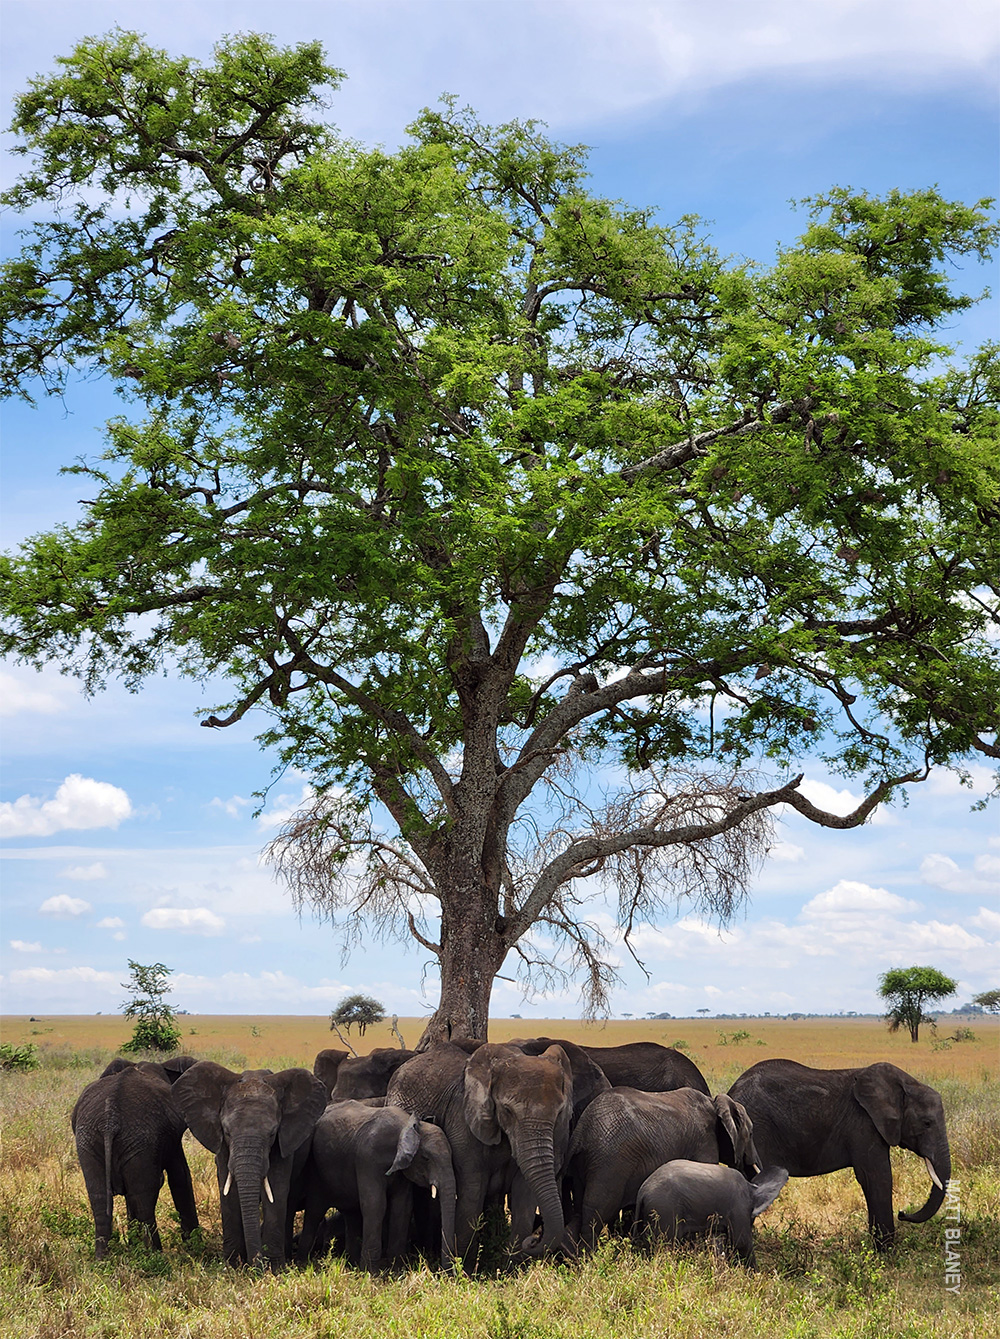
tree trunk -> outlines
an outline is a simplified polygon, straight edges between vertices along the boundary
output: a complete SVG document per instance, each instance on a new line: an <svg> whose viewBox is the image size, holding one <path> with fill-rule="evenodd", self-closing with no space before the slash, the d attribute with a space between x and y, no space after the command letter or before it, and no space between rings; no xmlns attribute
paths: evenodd
<svg viewBox="0 0 1000 1339"><path fill-rule="evenodd" d="M507 945L497 926L497 895L480 882L470 888L449 890L448 897L442 897L441 945L440 959L441 987L439 1006L427 1023L416 1049L422 1051L439 1042L475 1038L488 1040L489 1010L493 983L507 953Z"/></svg>

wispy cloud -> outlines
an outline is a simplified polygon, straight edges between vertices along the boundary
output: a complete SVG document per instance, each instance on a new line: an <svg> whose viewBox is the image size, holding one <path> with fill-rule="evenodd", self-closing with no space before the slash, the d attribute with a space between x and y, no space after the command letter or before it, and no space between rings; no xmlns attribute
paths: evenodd
<svg viewBox="0 0 1000 1339"><path fill-rule="evenodd" d="M141 919L143 925L154 930L170 930L202 935L219 935L225 928L226 921L206 907L188 908L161 907L152 909L143 915Z"/></svg>
<svg viewBox="0 0 1000 1339"><path fill-rule="evenodd" d="M73 866L59 872L61 877L77 881L94 881L106 879L108 875L107 867L102 862L98 861L88 865Z"/></svg>

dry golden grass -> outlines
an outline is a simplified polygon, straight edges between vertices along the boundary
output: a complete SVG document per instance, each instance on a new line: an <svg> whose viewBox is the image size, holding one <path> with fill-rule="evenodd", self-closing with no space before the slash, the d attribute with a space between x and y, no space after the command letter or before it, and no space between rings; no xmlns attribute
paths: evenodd
<svg viewBox="0 0 1000 1339"><path fill-rule="evenodd" d="M436 1276L421 1267L397 1278L369 1278L332 1259L313 1269L271 1277L230 1270L221 1263L218 1194L213 1158L188 1135L186 1141L203 1228L201 1241L180 1244L169 1196L161 1195L159 1217L167 1249L159 1257L120 1243L100 1266L93 1261L93 1227L67 1116L79 1092L130 1033L121 1017L5 1019L4 1040L42 1044L45 1067L32 1073L2 1075L4 1145L0 1192L0 1337L7 1339L327 1339L454 1339L786 1339L989 1339L1000 1334L1000 1095L996 1021L973 1023L978 1039L941 1050L889 1035L876 1020L669 1020L586 1025L568 1021L495 1020L493 1040L531 1033L562 1036L599 1045L631 1040L684 1041L716 1089L761 1057L783 1055L827 1068L887 1059L934 1083L944 1096L961 1199L961 1292L948 1293L944 1278L946 1220L942 1214L926 1225L902 1225L894 1254L879 1259L868 1249L863 1199L851 1171L790 1183L758 1225L758 1274L720 1265L704 1248L642 1256L621 1240L609 1240L591 1261L569 1267L542 1262L507 1276L473 1279ZM323 1018L183 1016L183 1048L235 1066L310 1064L316 1051L337 1041ZM893 1154L896 1207L922 1204L928 1187L920 1161L899 1149ZM353 1041L360 1051L393 1042L383 1025ZM718 1033L748 1030L750 1040L721 1046ZM412 1043L419 1036L420 1020L401 1020L402 1035Z"/></svg>
<svg viewBox="0 0 1000 1339"><path fill-rule="evenodd" d="M886 1060L931 1083L944 1078L974 1082L1000 1074L1000 1018L976 1018L971 1025L976 1040L953 1044L950 1049L933 1050L933 1033L925 1027L916 1045L903 1033L890 1034L882 1020L870 1018L617 1020L593 1023L562 1019L497 1019L491 1021L490 1040L500 1042L515 1037L546 1035L599 1046L649 1039L669 1046L681 1040L701 1070L721 1088L762 1058L786 1057L820 1068L854 1067ZM246 1067L259 1067L277 1061L310 1066L318 1049L341 1045L324 1016L184 1015L177 1020L182 1032L180 1049L195 1055L225 1052L244 1058ZM0 1039L12 1043L34 1042L42 1048L105 1049L113 1054L131 1035L130 1023L118 1015L49 1016L31 1021L25 1016L0 1017ZM353 1031L348 1039L359 1053L398 1044L387 1022L368 1028L363 1038ZM425 1023L422 1018L400 1018L398 1027L409 1046L416 1044ZM946 1016L937 1028L941 1039L953 1032L956 1025ZM722 1043L720 1036L749 1031L749 1041Z"/></svg>

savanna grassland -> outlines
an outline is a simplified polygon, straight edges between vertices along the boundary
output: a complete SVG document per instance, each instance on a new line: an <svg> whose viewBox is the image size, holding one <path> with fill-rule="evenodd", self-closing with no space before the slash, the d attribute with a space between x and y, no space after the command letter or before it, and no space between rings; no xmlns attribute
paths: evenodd
<svg viewBox="0 0 1000 1339"><path fill-rule="evenodd" d="M494 1020L490 1040L541 1033L602 1045L640 1038L684 1046L717 1091L760 1058L786 1056L821 1067L854 1066L887 1059L940 1090L947 1113L961 1220L941 1214L924 1225L901 1224L893 1254L879 1259L867 1247L863 1198L851 1172L791 1181L758 1225L757 1275L718 1262L703 1247L639 1255L625 1239L611 1239L585 1264L538 1264L488 1277L452 1278L418 1268L398 1277L367 1277L334 1260L274 1277L234 1271L221 1263L217 1182L211 1154L185 1136L203 1229L190 1243L181 1244L168 1193L161 1195L159 1216L166 1249L161 1257L120 1241L100 1266L93 1261L93 1226L69 1126L69 1113L82 1087L99 1073L131 1030L120 1016L3 1019L3 1041L38 1044L43 1066L34 1072L2 1074L4 1148L0 1193L0 1335L28 1339L93 1336L97 1339L224 1339L319 1339L323 1336L498 1339L668 1339L800 1337L804 1339L930 1339L930 1335L970 1339L1000 1334L1000 1023L986 1018L970 1023L976 1039L942 1044L955 1029L949 1017L915 1044L873 1019L687 1019L584 1024L569 1020ZM180 1017L183 1050L238 1068L311 1064L317 1049L339 1043L322 1017ZM893 1151L896 1208L923 1204L929 1183L917 1157ZM387 1024L350 1039L360 1052L393 1043ZM946 1290L946 1247L961 1274L959 1292ZM407 1043L415 1042L422 1023L414 1018L398 1024ZM116 1222L124 1223L123 1204L116 1200Z"/></svg>

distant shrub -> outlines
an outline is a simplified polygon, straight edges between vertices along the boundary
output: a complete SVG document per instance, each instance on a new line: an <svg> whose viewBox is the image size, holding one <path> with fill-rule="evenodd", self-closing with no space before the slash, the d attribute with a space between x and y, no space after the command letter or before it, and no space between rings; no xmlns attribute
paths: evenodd
<svg viewBox="0 0 1000 1339"><path fill-rule="evenodd" d="M367 1026L378 1024L385 1019L385 1008L379 1001L371 997L358 993L344 998L331 1013L331 1030L342 1027L349 1033L352 1026L357 1024L360 1035L364 1035Z"/></svg>

